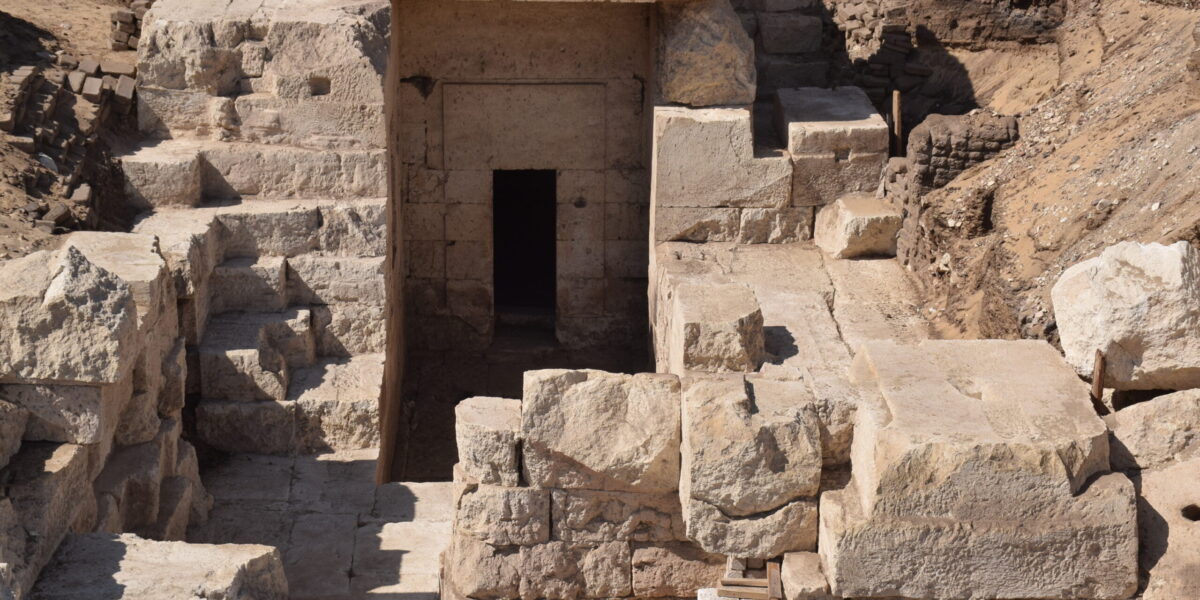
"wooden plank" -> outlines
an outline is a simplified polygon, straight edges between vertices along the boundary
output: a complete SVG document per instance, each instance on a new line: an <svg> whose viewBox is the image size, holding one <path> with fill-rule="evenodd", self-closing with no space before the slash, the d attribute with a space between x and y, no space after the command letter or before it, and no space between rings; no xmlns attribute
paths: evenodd
<svg viewBox="0 0 1200 600"><path fill-rule="evenodd" d="M1096 350L1095 357L1091 395L1091 400L1096 411L1102 416L1111 413L1103 403L1104 381L1106 373L1106 357L1102 351Z"/></svg>
<svg viewBox="0 0 1200 600"><path fill-rule="evenodd" d="M720 579L720 585L724 586L764 588L768 587L768 580L764 578L725 577Z"/></svg>
<svg viewBox="0 0 1200 600"><path fill-rule="evenodd" d="M898 90L893 90L892 99L892 121L894 140L894 156L904 156L906 150L903 138L902 113L901 106L901 92Z"/></svg>
<svg viewBox="0 0 1200 600"><path fill-rule="evenodd" d="M770 600L768 593L766 588L727 586L717 587L717 596L727 598L736 598L746 600Z"/></svg>
<svg viewBox="0 0 1200 600"><path fill-rule="evenodd" d="M767 570L768 592L769 600L783 600L783 595L781 577L781 567L780 563L772 561L767 563Z"/></svg>

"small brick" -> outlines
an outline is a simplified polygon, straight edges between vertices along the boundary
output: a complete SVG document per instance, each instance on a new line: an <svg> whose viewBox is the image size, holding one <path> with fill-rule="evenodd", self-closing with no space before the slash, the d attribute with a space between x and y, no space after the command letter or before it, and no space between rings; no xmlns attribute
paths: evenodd
<svg viewBox="0 0 1200 600"><path fill-rule="evenodd" d="M99 102L103 89L103 81L96 77L89 77L84 81L82 94L85 99L94 102Z"/></svg>
<svg viewBox="0 0 1200 600"><path fill-rule="evenodd" d="M118 10L111 13L111 20L124 23L130 23L134 21L134 14L131 10L121 9L123 10Z"/></svg>
<svg viewBox="0 0 1200 600"><path fill-rule="evenodd" d="M101 65L101 71L107 75L111 75L115 76L124 75L132 77L136 77L136 66L127 62L111 60L106 60Z"/></svg>
<svg viewBox="0 0 1200 600"><path fill-rule="evenodd" d="M79 64L78 70L90 76L98 75L100 70L100 63L93 58L87 57L82 60Z"/></svg>
<svg viewBox="0 0 1200 600"><path fill-rule="evenodd" d="M135 79L122 75L118 80L114 91L116 96L119 100L127 102L132 101L135 91Z"/></svg>
<svg viewBox="0 0 1200 600"><path fill-rule="evenodd" d="M83 73L79 71L74 71L68 75L68 86L71 91L77 94L82 92L83 86L87 76Z"/></svg>

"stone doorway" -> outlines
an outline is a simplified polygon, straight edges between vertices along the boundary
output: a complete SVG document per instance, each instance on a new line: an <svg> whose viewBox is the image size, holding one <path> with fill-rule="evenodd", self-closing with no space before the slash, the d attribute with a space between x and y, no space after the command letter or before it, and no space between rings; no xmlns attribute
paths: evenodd
<svg viewBox="0 0 1200 600"><path fill-rule="evenodd" d="M556 172L552 170L498 170L493 172L493 212L494 268L496 331L500 336L523 330L554 331L556 299Z"/></svg>

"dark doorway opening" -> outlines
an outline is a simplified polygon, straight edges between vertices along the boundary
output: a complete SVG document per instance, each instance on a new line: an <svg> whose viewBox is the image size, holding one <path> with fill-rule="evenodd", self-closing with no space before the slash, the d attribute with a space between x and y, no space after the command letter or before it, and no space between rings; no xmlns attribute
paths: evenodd
<svg viewBox="0 0 1200 600"><path fill-rule="evenodd" d="M552 170L498 170L493 172L493 223L495 308L497 331L511 327L553 330L556 299L556 172Z"/></svg>

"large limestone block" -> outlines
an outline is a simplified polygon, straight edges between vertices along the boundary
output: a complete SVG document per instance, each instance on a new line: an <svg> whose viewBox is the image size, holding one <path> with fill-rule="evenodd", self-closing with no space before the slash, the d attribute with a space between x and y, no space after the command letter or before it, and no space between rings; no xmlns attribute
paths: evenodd
<svg viewBox="0 0 1200 600"><path fill-rule="evenodd" d="M840 197L834 202L821 208L817 214L814 231L814 241L823 250L835 258L841 259L868 256L894 256L896 251L896 236L901 224L900 212L889 205L883 200L872 195L859 193Z"/></svg>
<svg viewBox="0 0 1200 600"><path fill-rule="evenodd" d="M250 202L225 208L217 214L216 219L220 225L219 238L225 257L257 257L266 255L291 257L315 251L318 246L318 234L321 228L321 213L316 203L303 201L267 201L263 202Z"/></svg>
<svg viewBox="0 0 1200 600"><path fill-rule="evenodd" d="M1200 459L1194 458L1162 469L1142 472L1140 479L1140 496L1138 500L1139 539L1141 544L1140 563L1146 577L1143 600L1169 600L1200 597Z"/></svg>
<svg viewBox="0 0 1200 600"><path fill-rule="evenodd" d="M1182 241L1170 246L1124 242L1108 247L1098 256L1068 268L1053 287L1051 296L1064 352L1068 360L1082 376L1091 378L1096 350L1104 352L1106 358L1105 387L1120 389L1188 389L1200 386L1200 339L1194 333L1194 324L1200 317L1200 255L1192 245Z"/></svg>
<svg viewBox="0 0 1200 600"><path fill-rule="evenodd" d="M694 106L745 105L753 102L756 94L756 71L754 61L754 45L728 0L697 0L684 2L672 2L661 4L659 13L658 90L663 103L678 103Z"/></svg>
<svg viewBox="0 0 1200 600"><path fill-rule="evenodd" d="M767 382L757 385L739 376L714 378L696 378L685 382L682 413L682 473L680 488L685 497L712 505L727 517L749 517L779 508L797 499L816 497L819 488L822 464L820 428L812 394L803 381L787 386Z"/></svg>
<svg viewBox="0 0 1200 600"><path fill-rule="evenodd" d="M227 600L287 600L288 588L279 553L274 547L257 545L217 545L151 541L131 534L120 535L96 533L70 536L59 549L52 564L44 572L30 598L38 600L122 599L129 600L175 600L181 598L221 598Z"/></svg>
<svg viewBox="0 0 1200 600"><path fill-rule="evenodd" d="M455 532L498 546L527 546L547 542L550 538L550 491L533 488L518 488L484 485L465 487L458 497L454 525Z"/></svg>
<svg viewBox="0 0 1200 600"><path fill-rule="evenodd" d="M145 333L149 326L158 326L168 330L173 329L174 323L159 323L160 315L175 320L175 292L173 282L170 278L166 262L159 249L159 242L155 237L143 234L104 232L73 232L67 239L65 244L79 249L90 262L119 278L129 286L138 309L139 325Z"/></svg>
<svg viewBox="0 0 1200 600"><path fill-rule="evenodd" d="M828 151L821 153L793 154L791 158L793 167L791 199L794 206L823 206L848 193L859 192L872 192L878 188L888 157L888 152L865 153Z"/></svg>
<svg viewBox="0 0 1200 600"><path fill-rule="evenodd" d="M379 442L378 401L383 378L384 355L380 354L367 354L344 359L324 360L312 367L293 371L287 400L295 405L297 422L296 445L303 453L333 450L354 450L377 447Z"/></svg>
<svg viewBox="0 0 1200 600"><path fill-rule="evenodd" d="M16 454L20 447L26 428L29 416L28 410L6 401L0 401L0 469L7 465L12 456Z"/></svg>
<svg viewBox="0 0 1200 600"><path fill-rule="evenodd" d="M657 493L675 491L679 477L679 382L675 376L651 374L623 375L590 370L543 370L525 372L521 431L525 474L530 484L542 487L596 489Z"/></svg>
<svg viewBox="0 0 1200 600"><path fill-rule="evenodd" d="M162 421L155 437L151 441L115 450L94 482L96 492L110 497L116 523L125 531L149 531L157 521L161 498L161 486L164 478L173 476L177 460L181 422L170 419Z"/></svg>
<svg viewBox="0 0 1200 600"><path fill-rule="evenodd" d="M387 193L386 172L386 153L381 150L317 150L244 143L209 143L202 149L202 157L206 166L203 193L210 198L237 198L248 196L276 198L386 197Z"/></svg>
<svg viewBox="0 0 1200 600"><path fill-rule="evenodd" d="M329 304L355 302L383 305L386 298L384 279L384 257L350 258L335 256L302 255L288 260L287 283L289 300L295 304Z"/></svg>
<svg viewBox="0 0 1200 600"><path fill-rule="evenodd" d="M268 312L282 311L288 304L288 288L285 284L289 266L283 257L242 257L232 258L217 266L212 275L211 312L215 314L231 311Z"/></svg>
<svg viewBox="0 0 1200 600"><path fill-rule="evenodd" d="M263 401L253 402L240 402L203 401L197 406L195 418L198 438L215 449L232 453L276 454L284 455L293 453L296 447L297 430L296 405L290 402Z"/></svg>
<svg viewBox="0 0 1200 600"><path fill-rule="evenodd" d="M684 498L683 502L687 537L706 551L718 554L746 558L771 558L787 552L798 551L811 551L816 548L818 535L818 518L817 501L813 499L796 500L774 510L742 518L732 518L722 513L720 509L702 501Z"/></svg>
<svg viewBox="0 0 1200 600"><path fill-rule="evenodd" d="M609 541L668 542L685 539L685 532L678 495L673 493L657 494L584 490L552 490L553 539L571 542L600 543Z"/></svg>
<svg viewBox="0 0 1200 600"><path fill-rule="evenodd" d="M776 130L785 134L789 152L797 155L829 152L888 153L890 139L888 126L862 89L851 86L843 86L835 89L815 88L777 89L775 101Z"/></svg>
<svg viewBox="0 0 1200 600"><path fill-rule="evenodd" d="M362 354L382 353L386 351L386 328L382 326L384 312L383 305L357 302L312 306L312 312L316 338L316 350L319 355L333 357L350 357Z"/></svg>
<svg viewBox="0 0 1200 600"><path fill-rule="evenodd" d="M785 600L829 600L829 586L821 567L819 554L812 552L792 552L784 555L781 567L781 580Z"/></svg>
<svg viewBox="0 0 1200 600"><path fill-rule="evenodd" d="M754 293L749 287L737 284L711 284L695 283L682 285L675 289L669 332L669 350L671 372L680 375L690 372L754 372L760 367L765 357L762 313Z"/></svg>
<svg viewBox="0 0 1200 600"><path fill-rule="evenodd" d="M445 587L465 598L519 598L521 560L519 554L510 548L498 548L469 536L453 535L450 544L443 555L442 566Z"/></svg>
<svg viewBox="0 0 1200 600"><path fill-rule="evenodd" d="M564 542L553 541L545 544L520 548L520 598L568 599L580 597L589 598L612 598L629 596L631 592L630 545L624 542L612 542L594 545L568 544Z"/></svg>
<svg viewBox="0 0 1200 600"><path fill-rule="evenodd" d="M1165 467L1177 461L1187 460L1200 455L1200 390L1189 390L1161 396L1123 409L1104 418L1110 430L1110 456L1113 470L1155 469Z"/></svg>
<svg viewBox="0 0 1200 600"><path fill-rule="evenodd" d="M318 232L318 246L324 253L342 256L377 257L386 255L387 239L386 217L388 201L386 197L362 199L341 200L333 204L325 204L320 207L321 226Z"/></svg>
<svg viewBox="0 0 1200 600"><path fill-rule="evenodd" d="M485 484L515 486L519 484L519 460L518 439L521 421L521 400L485 397L476 397L464 400L455 406L455 427L460 469L469 479Z"/></svg>
<svg viewBox="0 0 1200 600"><path fill-rule="evenodd" d="M194 206L200 203L202 194L202 164L199 145L184 143L174 143L168 144L157 143L147 145L121 157L121 164L125 177L125 191L137 207L144 209L172 206Z"/></svg>
<svg viewBox="0 0 1200 600"><path fill-rule="evenodd" d="M126 374L137 354L137 308L129 285L116 276L92 263L78 248L69 247L55 252L40 252L5 263L0 269L0 330L6 332L0 341L0 380L47 380L59 382L116 383Z"/></svg>
<svg viewBox="0 0 1200 600"><path fill-rule="evenodd" d="M720 108L698 109L659 106L654 110L654 133L652 203L654 211L664 208L699 208L732 207L785 208L790 204L792 165L785 156L755 156L750 110L742 108ZM670 241L659 236L656 241Z"/></svg>
<svg viewBox="0 0 1200 600"><path fill-rule="evenodd" d="M123 409L131 399L130 377L123 384L96 386L42 384L0 384L0 399L24 409L29 417L24 429L24 438L29 440L89 444L102 444L111 439L119 425Z"/></svg>
<svg viewBox="0 0 1200 600"><path fill-rule="evenodd" d="M819 551L834 597L979 598L1055 598L1067 594L1072 598L1117 600L1132 597L1137 585L1137 538L1133 486L1122 474L1106 474L1093 481L1079 496L1061 495L1053 505L1030 509L1021 498L997 497L986 509L1001 517L1005 511L999 505L1012 505L1013 512L1027 511L1022 518L991 518L987 515L949 516L943 519L866 516L854 486L821 494Z"/></svg>
<svg viewBox="0 0 1200 600"><path fill-rule="evenodd" d="M708 553L689 543L671 543L667 544L635 544L632 553L632 583L634 596L640 598L691 597L700 588L718 581L725 573L726 557Z"/></svg>

